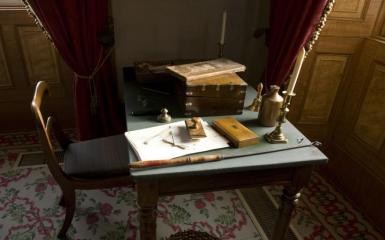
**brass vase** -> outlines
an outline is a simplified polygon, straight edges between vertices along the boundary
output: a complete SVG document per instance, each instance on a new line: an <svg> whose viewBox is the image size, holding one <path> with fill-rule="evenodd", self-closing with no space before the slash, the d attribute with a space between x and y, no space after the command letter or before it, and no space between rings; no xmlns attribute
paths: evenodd
<svg viewBox="0 0 385 240"><path fill-rule="evenodd" d="M261 125L267 127L272 127L276 126L278 118L280 114L280 110L282 106L283 102L283 97L279 95L279 87L275 85L272 85L269 92L262 97L262 102L258 116L258 120Z"/></svg>

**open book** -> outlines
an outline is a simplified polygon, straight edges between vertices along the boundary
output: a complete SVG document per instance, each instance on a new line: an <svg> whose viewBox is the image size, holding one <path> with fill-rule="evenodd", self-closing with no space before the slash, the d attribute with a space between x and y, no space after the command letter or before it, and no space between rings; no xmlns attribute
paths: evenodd
<svg viewBox="0 0 385 240"><path fill-rule="evenodd" d="M177 122L154 127L126 132L125 135L136 154L139 160L158 160L169 159L195 153L229 147L228 141L213 129L207 122L203 122L203 126L206 133L207 137L197 140L190 140L188 134L184 121Z"/></svg>

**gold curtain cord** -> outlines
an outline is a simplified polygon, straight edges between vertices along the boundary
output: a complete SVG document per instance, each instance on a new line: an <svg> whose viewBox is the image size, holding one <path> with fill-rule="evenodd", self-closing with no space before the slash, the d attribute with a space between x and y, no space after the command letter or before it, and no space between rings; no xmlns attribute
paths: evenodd
<svg viewBox="0 0 385 240"><path fill-rule="evenodd" d="M90 75L83 75L77 74L75 71L74 73L77 78L83 79L87 79L89 83L90 99L91 99L90 104L90 109L92 114L96 114L98 105L98 99L96 89L95 77L96 75L103 66L112 53L114 48L115 47L111 47L103 58L103 48L101 49L97 64L96 64L95 68Z"/></svg>
<svg viewBox="0 0 385 240"><path fill-rule="evenodd" d="M315 30L312 35L310 39L305 46L306 55L304 56L306 57L312 49L315 43L318 39L322 30L326 24L327 18L329 14L332 10L336 0L329 0L325 7L323 12L320 18L320 22L317 25Z"/></svg>
<svg viewBox="0 0 385 240"><path fill-rule="evenodd" d="M97 64L96 64L95 68L91 74L89 75L84 75L78 74L75 72L73 73L77 76L76 77L84 79L93 79L98 72L110 56L112 54L114 47L111 47L108 51L104 58L102 60L103 53L103 49L101 49Z"/></svg>

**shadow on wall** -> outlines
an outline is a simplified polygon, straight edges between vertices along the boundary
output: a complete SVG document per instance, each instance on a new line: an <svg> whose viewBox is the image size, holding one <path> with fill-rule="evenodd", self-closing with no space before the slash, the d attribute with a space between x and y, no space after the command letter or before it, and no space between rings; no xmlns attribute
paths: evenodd
<svg viewBox="0 0 385 240"><path fill-rule="evenodd" d="M247 69L244 78L253 86L259 79L266 61L266 50L264 44L264 37L257 39L253 36L255 30L268 26L268 0L240 0L236 1L230 0L165 0L161 1L155 0L113 0L112 4L115 32L115 53L119 85L122 86L122 67L132 65L134 61L143 60L164 60L171 59L212 58L216 57L218 53L218 43L220 39L222 16L223 11L227 10L227 18L224 56L246 65Z"/></svg>

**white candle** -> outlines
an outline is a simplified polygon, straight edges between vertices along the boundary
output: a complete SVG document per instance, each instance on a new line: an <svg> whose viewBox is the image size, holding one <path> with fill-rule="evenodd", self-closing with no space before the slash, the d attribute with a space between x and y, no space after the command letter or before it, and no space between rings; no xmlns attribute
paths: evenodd
<svg viewBox="0 0 385 240"><path fill-rule="evenodd" d="M226 27L227 15L227 11L224 11L222 17L222 24L221 33L220 44L223 45L224 45L225 35Z"/></svg>
<svg viewBox="0 0 385 240"><path fill-rule="evenodd" d="M288 86L287 89L287 94L289 94L289 95L294 93L294 88L298 78L305 56L305 52L306 53L304 48L302 48L298 54L297 57L295 65L292 73L290 77L290 81Z"/></svg>

